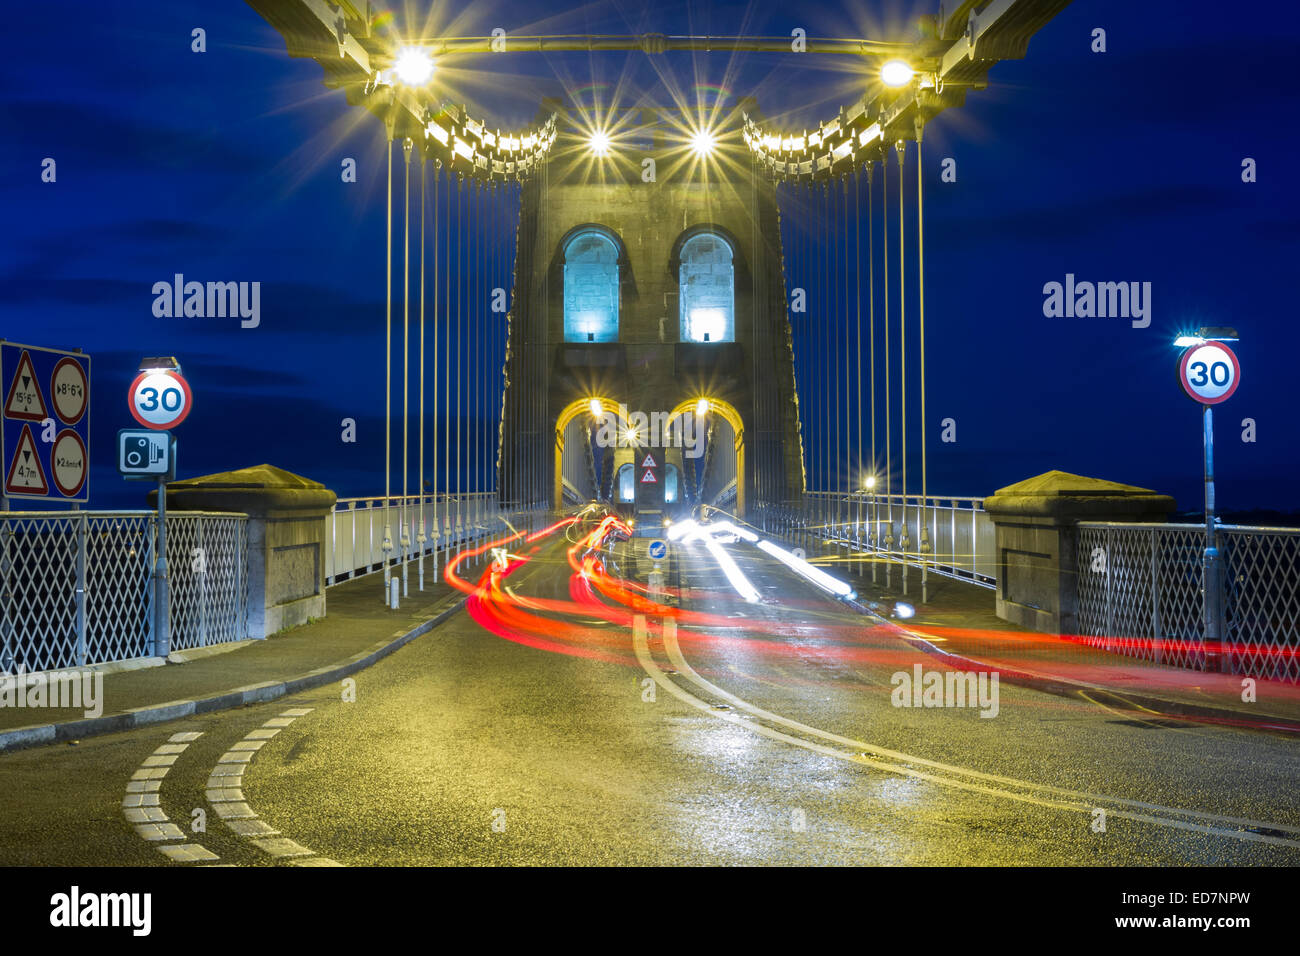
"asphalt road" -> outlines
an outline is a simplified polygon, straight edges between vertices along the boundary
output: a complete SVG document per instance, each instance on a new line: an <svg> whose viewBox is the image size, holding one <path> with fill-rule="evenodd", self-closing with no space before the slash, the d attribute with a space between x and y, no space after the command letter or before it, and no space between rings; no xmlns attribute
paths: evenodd
<svg viewBox="0 0 1300 956"><path fill-rule="evenodd" d="M980 707L894 707L894 674L942 669L883 625L848 609L742 541L724 545L764 598L747 605L700 544L677 546L671 581L683 584L682 608L711 613L715 619L670 631L633 629L576 606L561 614L538 603L574 601L574 575L564 555L575 534L547 540L506 578L512 594L553 628L546 636L482 624L468 610L356 677L354 702L336 685L287 699L80 742L0 755L0 864L176 865L157 848L182 844L193 865L376 864L1117 864L1295 865L1300 862L1300 747L1284 738L1256 732L1135 717L1089 702L1000 683L996 717L982 717ZM148 841L136 830L147 823L179 826L184 840ZM613 559L623 574L641 570L627 544ZM195 810L206 816L204 831L194 833Z"/></svg>

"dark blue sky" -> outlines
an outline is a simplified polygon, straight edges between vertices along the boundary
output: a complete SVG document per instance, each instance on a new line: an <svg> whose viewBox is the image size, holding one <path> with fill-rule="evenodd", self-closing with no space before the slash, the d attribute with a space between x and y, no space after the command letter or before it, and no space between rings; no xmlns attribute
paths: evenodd
<svg viewBox="0 0 1300 956"><path fill-rule="evenodd" d="M1299 437L1293 400L1297 136L1287 54L1300 32L1283 3L1261 3L1233 21L1216 2L1076 2L1033 39L1027 59L995 66L990 84L927 129L927 303L931 491L974 496L1053 467L1154 487L1194 510L1199 502L1200 416L1175 383L1174 333L1201 324L1232 324L1241 331L1242 386L1217 414L1221 507L1295 508ZM143 489L118 479L112 463L112 434L131 424L124 393L141 355L179 355L196 392L196 411L178 431L182 477L267 461L325 482L341 495L376 494L383 484L383 135L376 121L323 86L317 64L287 58L281 37L244 3L53 3L9 9L0 119L5 168L0 194L6 227L0 240L0 337L36 345L83 349L93 355L91 507L139 506ZM594 81L671 103L655 64L680 95L693 96L696 83L757 96L764 113L794 128L809 126L855 98L863 78L827 57L644 55L514 56L456 70L453 98L509 127L533 119L541 92L559 95ZM932 3L591 4L574 14L566 3L496 1L436 5L447 33L538 32L790 33L908 35L908 13L933 13ZM199 280L261 281L262 327L244 331L237 320L154 318L151 286L180 272ZM1045 319L1042 286L1071 272L1082 279L1151 281L1154 321L1144 330L1117 319ZM958 443L938 443L937 421L957 418ZM957 159L957 183L938 182L941 157ZM340 183L339 162L356 157L359 182ZM1093 27L1107 29L1108 53L1088 51ZM355 445L339 441L344 416L360 423ZM1259 182L1241 183L1241 158L1257 160ZM57 160L58 183L39 181L43 157ZM207 30L207 53L190 52L190 30ZM1259 423L1256 444L1239 441L1245 416Z"/></svg>

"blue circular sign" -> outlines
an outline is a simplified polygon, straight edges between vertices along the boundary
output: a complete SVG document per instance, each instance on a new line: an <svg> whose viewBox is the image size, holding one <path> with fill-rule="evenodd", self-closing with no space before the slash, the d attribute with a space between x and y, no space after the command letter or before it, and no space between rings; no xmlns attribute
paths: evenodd
<svg viewBox="0 0 1300 956"><path fill-rule="evenodd" d="M649 554L650 558L656 561L662 560L667 555L667 543L659 538L650 542L649 547Z"/></svg>

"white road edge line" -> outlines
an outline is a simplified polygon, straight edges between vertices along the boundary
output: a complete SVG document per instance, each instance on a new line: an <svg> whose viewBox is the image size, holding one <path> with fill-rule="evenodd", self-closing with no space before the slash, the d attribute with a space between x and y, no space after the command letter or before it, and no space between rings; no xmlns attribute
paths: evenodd
<svg viewBox="0 0 1300 956"><path fill-rule="evenodd" d="M758 717L853 748L929 767L942 772L1058 795L1071 799L1057 800L1010 792L962 780L955 780L848 751L824 746L742 719L733 713L716 711L710 704L675 685L650 657L644 615L634 616L633 639L637 660L657 684L692 707L762 735L812 751L889 772L926 780L937 784L1029 804L1086 814L1106 803L1145 808L1174 815L1197 817L1300 834L1298 828L1160 806L1121 798L1102 797L956 767L893 751L813 728L755 707L711 684L697 674L684 659L677 644L675 621L665 620L664 646L676 668L706 689ZM1115 809L1109 815L1126 819L1241 840L1300 848L1300 841Z"/></svg>

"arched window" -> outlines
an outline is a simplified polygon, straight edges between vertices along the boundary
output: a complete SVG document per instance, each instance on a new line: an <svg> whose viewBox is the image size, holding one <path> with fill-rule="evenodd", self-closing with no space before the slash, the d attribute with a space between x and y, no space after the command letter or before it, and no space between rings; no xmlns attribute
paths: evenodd
<svg viewBox="0 0 1300 956"><path fill-rule="evenodd" d="M686 342L734 342L734 268L732 247L717 234L703 233L690 238L682 247L680 257L679 290L680 310L680 340Z"/></svg>
<svg viewBox="0 0 1300 956"><path fill-rule="evenodd" d="M621 502L633 502L635 495L635 482L634 467L630 464L623 464L618 471L618 487L617 500Z"/></svg>
<svg viewBox="0 0 1300 956"><path fill-rule="evenodd" d="M619 296L619 281L618 248L612 239L597 230L586 230L572 237L564 248L564 338L566 342L618 342Z"/></svg>
<svg viewBox="0 0 1300 956"><path fill-rule="evenodd" d="M679 488L679 475L677 467L672 464L667 464L665 471L664 488L664 502L670 504L678 502Z"/></svg>

